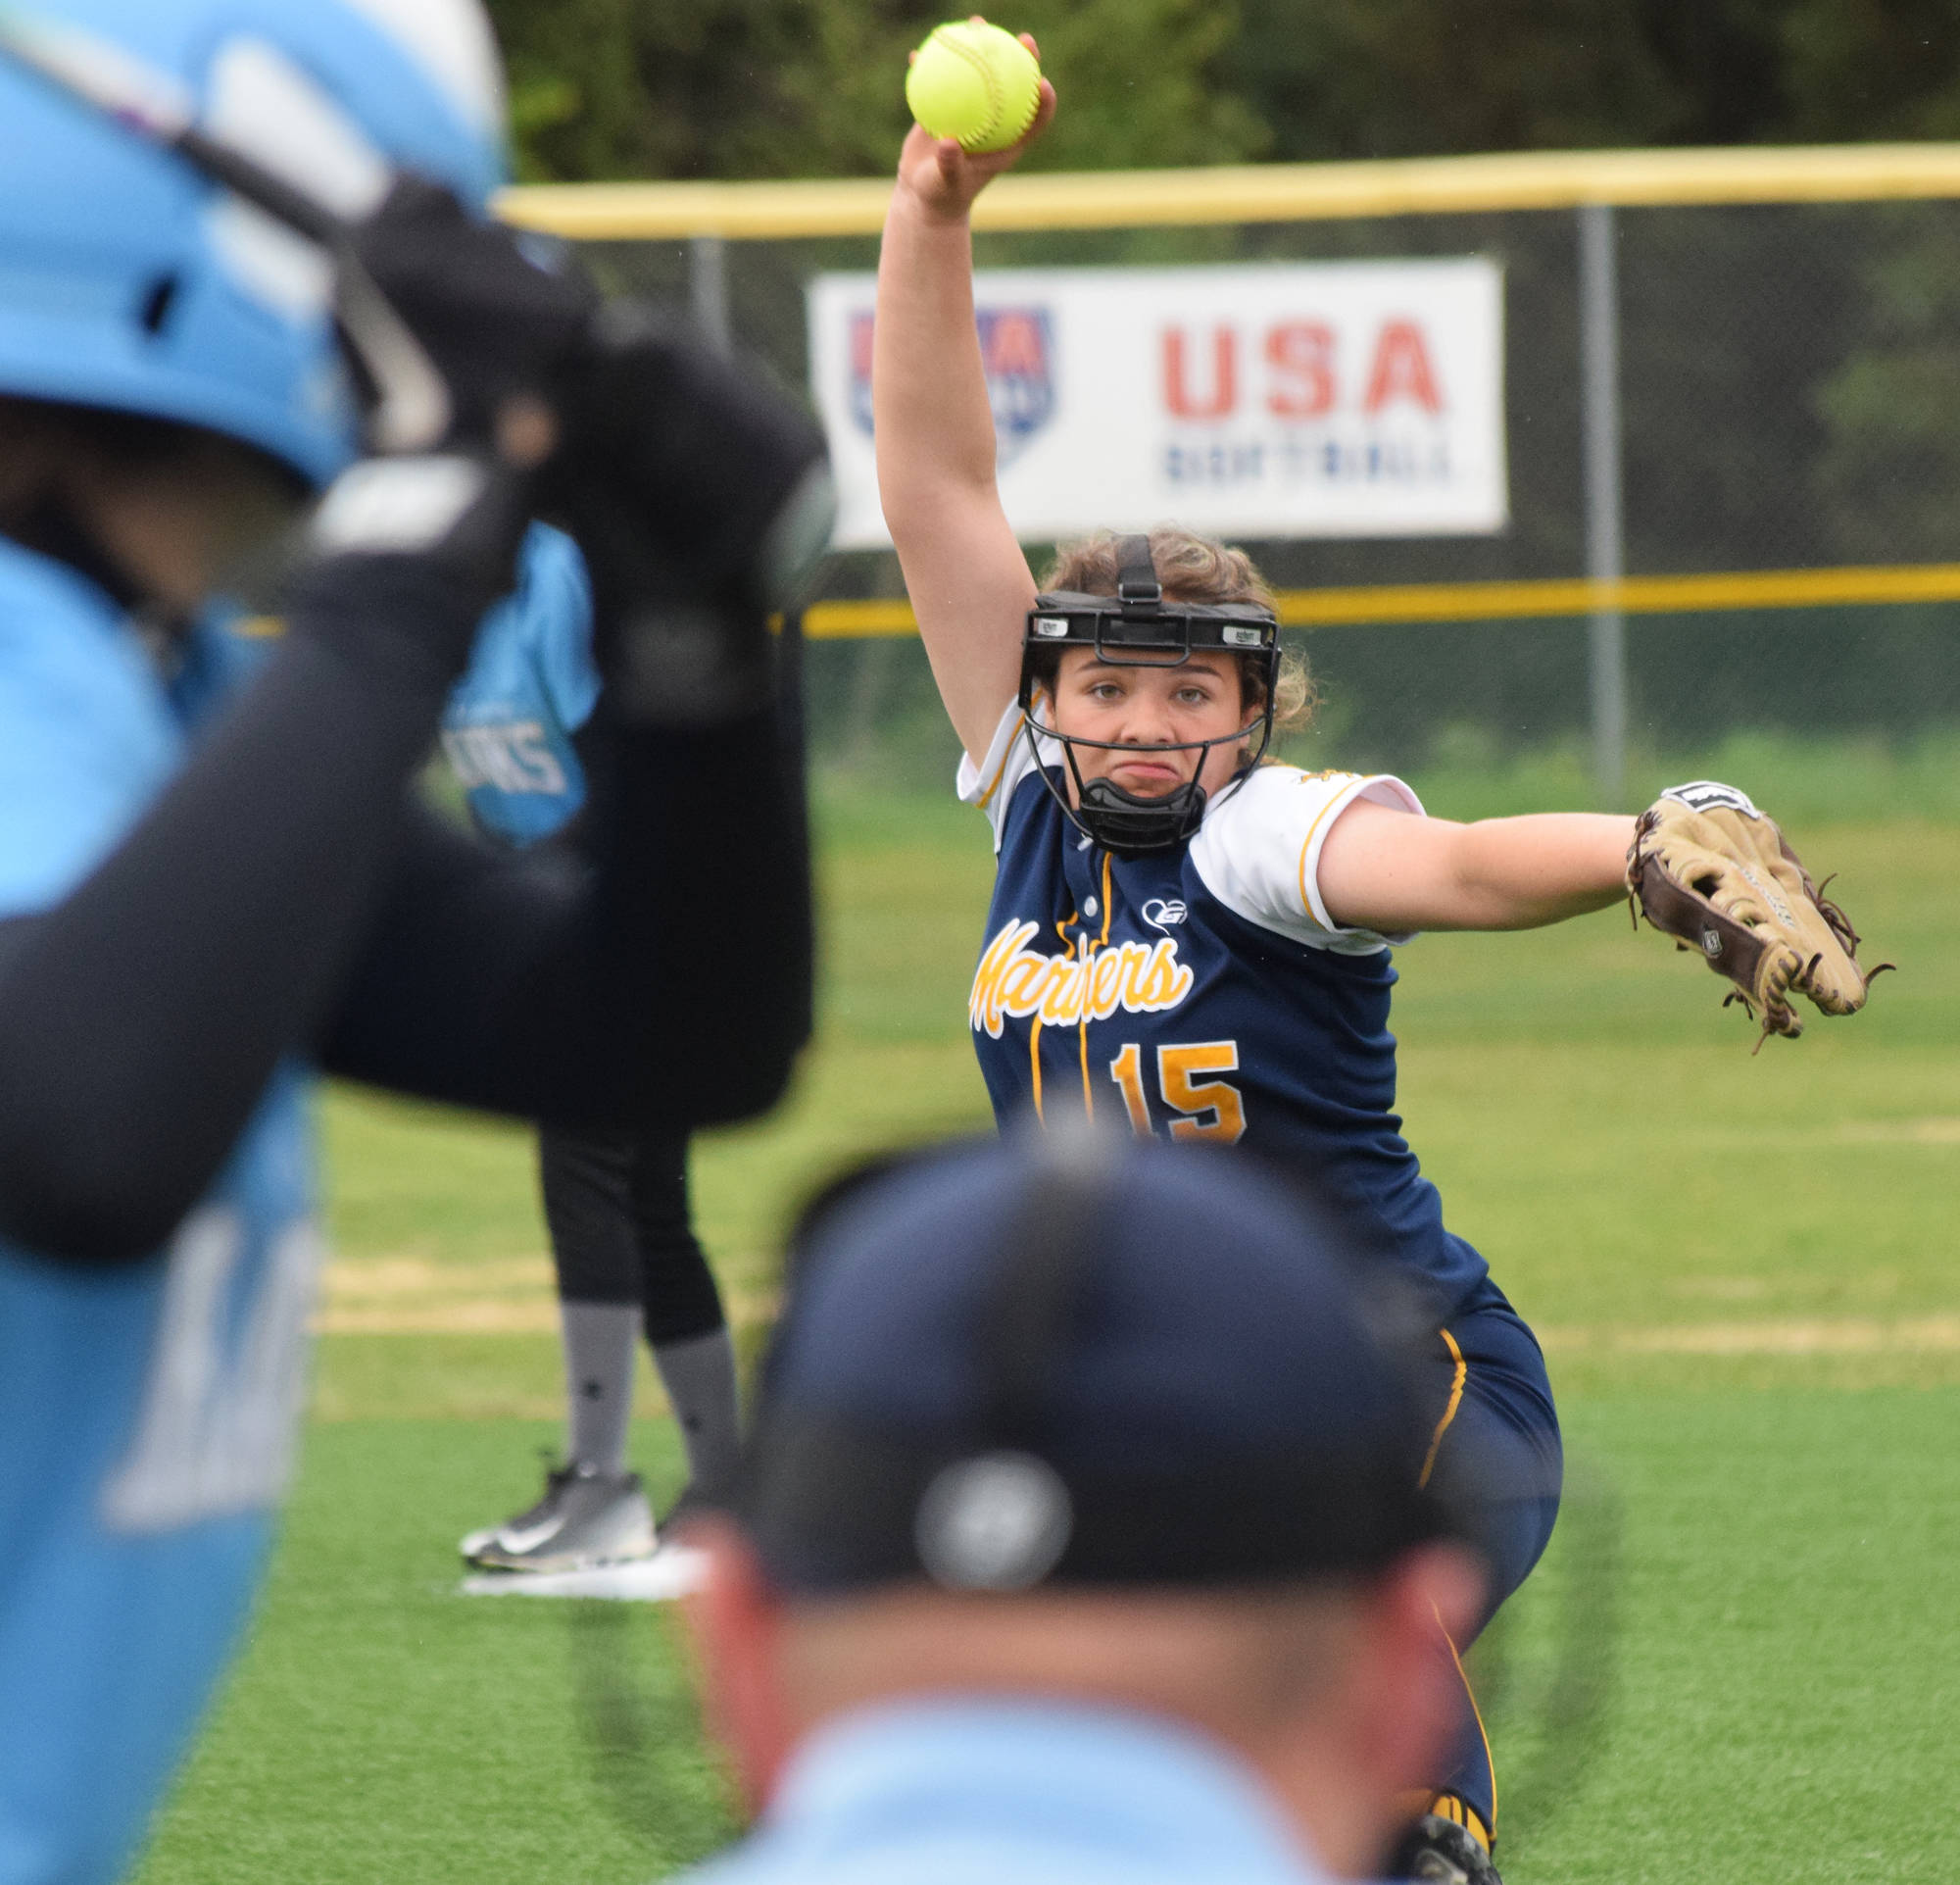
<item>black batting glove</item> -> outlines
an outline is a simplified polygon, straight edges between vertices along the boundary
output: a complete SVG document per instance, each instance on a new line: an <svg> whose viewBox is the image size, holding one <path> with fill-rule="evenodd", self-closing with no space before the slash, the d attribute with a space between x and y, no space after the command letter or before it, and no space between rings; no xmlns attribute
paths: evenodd
<svg viewBox="0 0 1960 1885"><path fill-rule="evenodd" d="M368 667L445 692L466 664L482 612L514 586L517 554L534 506L531 474L559 443L550 390L585 340L598 297L576 269L541 267L513 230L471 217L449 190L405 174L371 217L347 230L336 257L336 314L363 398L365 457L330 486L316 514L289 594L294 625Z"/></svg>
<svg viewBox="0 0 1960 1885"><path fill-rule="evenodd" d="M371 218L351 229L339 261L336 312L367 393L368 450L386 453L459 445L491 450L499 437L500 422L514 401L551 403L572 358L583 353L600 298L567 251L541 262L542 250L506 225L473 218L447 188L405 173Z"/></svg>

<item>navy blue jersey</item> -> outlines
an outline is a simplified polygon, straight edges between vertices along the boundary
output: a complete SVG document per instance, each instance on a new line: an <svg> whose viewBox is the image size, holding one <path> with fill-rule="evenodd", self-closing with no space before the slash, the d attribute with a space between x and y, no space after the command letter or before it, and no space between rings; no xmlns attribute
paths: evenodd
<svg viewBox="0 0 1960 1885"><path fill-rule="evenodd" d="M986 810L996 832L999 872L968 1011L973 1037L998 1118L1066 1108L1127 1118L1136 1132L1197 1142L1239 1143L1283 1163L1358 1216L1363 1232L1425 1282L1446 1316L1488 1274L1482 1256L1444 1227L1438 1192L1422 1175L1396 1115L1396 1042L1388 1027L1394 973L1388 937L1336 925L1320 898L1316 875L1321 844L1344 809L1362 796L1420 816L1420 803L1400 780L1261 766L1239 790L1214 800L1192 840L1163 853L1118 857L1081 837L1043 783L1017 710L1009 710L982 766L961 763L960 796ZM1042 738L1041 763L1060 778L1060 749Z"/></svg>
<svg viewBox="0 0 1960 1885"><path fill-rule="evenodd" d="M472 818L485 834L512 846L528 844L562 829L583 804L587 782L572 738L594 710L600 683L592 649L592 604L589 580L579 551L569 538L547 525L533 524L523 547L517 589L484 616L467 667L446 705L441 737L446 756L465 789Z"/></svg>
<svg viewBox="0 0 1960 1885"><path fill-rule="evenodd" d="M209 1193L151 1261L103 1270L59 1264L0 1238L0 1879L103 1885L121 1873L234 1644L258 1581L303 1399L306 1330L316 1259L305 1069L281 1069ZM179 770L204 712L250 665L250 650L211 627L194 634L166 679L131 624L99 590L66 568L0 541L0 920L30 917L62 901L95 867Z"/></svg>

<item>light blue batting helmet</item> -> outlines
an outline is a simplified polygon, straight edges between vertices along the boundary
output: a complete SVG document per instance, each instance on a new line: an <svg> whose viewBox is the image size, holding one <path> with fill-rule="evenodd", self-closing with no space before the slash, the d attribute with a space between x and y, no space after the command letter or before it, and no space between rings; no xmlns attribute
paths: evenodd
<svg viewBox="0 0 1960 1885"><path fill-rule="evenodd" d="M323 254L206 180L189 167L0 58L0 393L125 411L205 427L264 449L318 484L331 477L356 451L356 406L328 312L329 279ZM452 187L468 205L483 206L502 175L502 69L479 0L28 0L30 19L93 34L184 90L200 126L348 217L372 207L393 168L412 168Z"/></svg>

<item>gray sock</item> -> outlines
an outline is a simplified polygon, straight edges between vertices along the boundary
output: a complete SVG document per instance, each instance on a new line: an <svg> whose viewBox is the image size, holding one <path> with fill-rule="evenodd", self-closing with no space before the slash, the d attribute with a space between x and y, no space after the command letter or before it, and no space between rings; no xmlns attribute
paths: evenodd
<svg viewBox="0 0 1960 1885"><path fill-rule="evenodd" d="M612 1476L624 1471L640 1316L638 1305L564 1301L561 1309L568 1412L568 1454L571 1462Z"/></svg>
<svg viewBox="0 0 1960 1885"><path fill-rule="evenodd" d="M700 1336L659 1345L654 1350L655 1363L681 1430L693 1485L700 1489L718 1486L732 1476L737 1463L740 1439L734 1353L726 1327Z"/></svg>

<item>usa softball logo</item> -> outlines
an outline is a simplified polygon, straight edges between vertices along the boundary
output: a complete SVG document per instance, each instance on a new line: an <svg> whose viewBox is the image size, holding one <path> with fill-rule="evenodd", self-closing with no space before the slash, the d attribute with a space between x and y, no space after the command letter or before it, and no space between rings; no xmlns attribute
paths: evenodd
<svg viewBox="0 0 1960 1885"><path fill-rule="evenodd" d="M1001 466L1008 464L1054 417L1055 401L1052 317L1046 307L979 308L976 319Z"/></svg>
<svg viewBox="0 0 1960 1885"><path fill-rule="evenodd" d="M1001 466L1008 465L1055 415L1056 401L1053 317L1046 306L983 307L976 311L976 323ZM852 313L849 325L850 409L855 425L868 437L873 431L871 373L873 348L873 315L868 309Z"/></svg>
<svg viewBox="0 0 1960 1885"><path fill-rule="evenodd" d="M873 351L874 318L870 310L852 312L849 325L850 410L856 425L867 436L873 435L871 376Z"/></svg>

